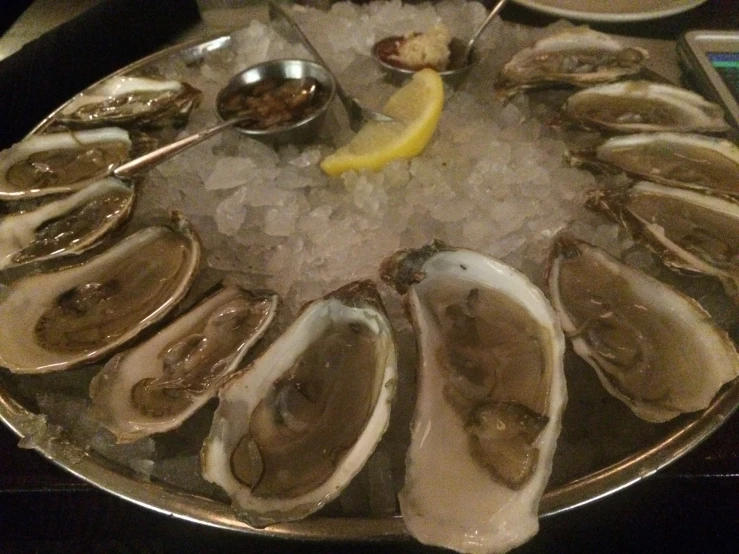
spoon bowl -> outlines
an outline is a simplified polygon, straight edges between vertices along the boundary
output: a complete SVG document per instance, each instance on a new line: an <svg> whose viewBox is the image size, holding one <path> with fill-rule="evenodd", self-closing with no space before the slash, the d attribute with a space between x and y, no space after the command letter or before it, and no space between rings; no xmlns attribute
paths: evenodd
<svg viewBox="0 0 739 554"><path fill-rule="evenodd" d="M383 70L388 80L395 85L401 85L411 78L413 74L421 68L411 68L396 64L388 59L388 54L397 51L397 46L405 38L401 36L391 36L376 42L371 51L373 57ZM450 86L456 87L462 83L471 69L479 60L479 55L477 50L473 48L470 52L469 57L465 56L466 44L458 38L453 38L449 44L450 56L448 67L439 73L443 81Z"/></svg>
<svg viewBox="0 0 739 554"><path fill-rule="evenodd" d="M439 72L441 77L444 82L454 87L459 86L465 79L469 72L479 60L479 53L475 48L475 44L483 31L503 8L508 0L498 0L484 20L477 28L469 39L464 41L456 37L452 38L448 46L450 53L448 67L444 70ZM401 36L393 36L382 39L374 44L371 53L373 57L386 73L391 81L395 83L402 83L422 67L412 68L405 66L391 59L393 55L397 53L399 45L406 39Z"/></svg>

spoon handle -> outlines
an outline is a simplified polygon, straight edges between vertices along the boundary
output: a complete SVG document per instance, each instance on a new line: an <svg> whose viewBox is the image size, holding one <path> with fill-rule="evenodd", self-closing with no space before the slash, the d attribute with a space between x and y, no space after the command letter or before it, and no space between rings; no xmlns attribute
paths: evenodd
<svg viewBox="0 0 739 554"><path fill-rule="evenodd" d="M220 124L168 144L139 157L129 161L117 167L112 171L112 175L121 179L128 179L161 163L179 153L211 137L224 129L234 126L251 118L251 116L247 117L238 117L224 122Z"/></svg>
<svg viewBox="0 0 739 554"><path fill-rule="evenodd" d="M504 7L508 0L499 0L497 4L493 7L488 15L480 26L475 31L468 42L464 54L464 60L468 60L475 43L482 32L492 20L502 9Z"/></svg>

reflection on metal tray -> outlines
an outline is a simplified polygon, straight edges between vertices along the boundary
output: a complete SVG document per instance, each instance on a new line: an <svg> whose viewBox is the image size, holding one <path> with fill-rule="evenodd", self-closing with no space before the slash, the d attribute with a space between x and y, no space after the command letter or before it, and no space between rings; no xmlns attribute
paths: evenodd
<svg viewBox="0 0 739 554"><path fill-rule="evenodd" d="M43 419L38 416L39 408L35 399L27 393L29 384L2 370L0 374L0 416L9 427L22 438L22 445L34 448L50 460L101 489L140 505L165 514L208 525L261 535L329 539L372 539L408 536L401 517L333 516L331 507L303 521L273 525L261 530L252 528L236 518L223 494L192 494L167 483L143 478L130 468L124 467L92 450L87 450L49 432ZM608 440L618 442L618 433L637 436L642 445L637 451L622 452L615 448L603 448L587 468L573 467L574 453L565 451L557 453L552 479L539 507L542 516L564 511L602 497L648 476L688 452L722 424L739 403L739 381L722 390L707 410L698 414L681 416L669 424L653 425L638 420L624 407L612 402L609 410L600 415L599 428L617 428ZM232 41L227 35L210 40L168 49L123 69L119 73L137 72L173 59L186 66L195 66L205 58L229 48ZM593 403L606 402L604 392L595 393L590 406L579 405L572 390L577 388L601 391L590 369L574 362L568 371L570 402L564 421L565 432L577 427L583 412L590 412ZM84 369L74 373L50 378L60 390L85 391L80 382L91 379L91 371ZM207 411L192 426L202 425L209 415ZM34 131L39 132L49 124L48 119Z"/></svg>

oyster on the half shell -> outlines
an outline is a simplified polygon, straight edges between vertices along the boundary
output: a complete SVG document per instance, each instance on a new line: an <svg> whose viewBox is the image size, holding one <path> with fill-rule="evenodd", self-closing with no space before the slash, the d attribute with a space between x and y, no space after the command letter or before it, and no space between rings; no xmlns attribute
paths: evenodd
<svg viewBox="0 0 739 554"><path fill-rule="evenodd" d="M109 233L124 223L130 214L134 201L134 189L117 179L110 177L93 183L68 197L45 204L32 211L10 214L0 220L0 269L72 255L80 254L95 246Z"/></svg>
<svg viewBox="0 0 739 554"><path fill-rule="evenodd" d="M227 285L217 291L147 341L131 349L115 355L93 379L90 386L91 415L115 434L119 443L135 441L142 437L176 428L217 393L218 389L239 366L246 353L257 343L274 319L278 302L277 294L257 294L233 285Z"/></svg>
<svg viewBox="0 0 739 554"><path fill-rule="evenodd" d="M181 125L187 122L190 113L199 103L202 95L201 91L184 82L131 76L114 76L75 97L56 114L54 122L72 128L85 128L112 125L125 126L147 126Z"/></svg>
<svg viewBox="0 0 739 554"><path fill-rule="evenodd" d="M720 106L691 91L670 85L646 81L622 81L616 83L601 85L585 89L570 96L563 107L563 115L569 120L580 125L618 133L674 131L675 132L706 132L721 133L731 129L724 118L724 111Z"/></svg>
<svg viewBox="0 0 739 554"><path fill-rule="evenodd" d="M644 133L611 137L600 145L592 152L576 152L567 154L573 166L583 163L622 170L631 176L668 185L701 190L707 192L739 196L739 147L729 140L689 133Z"/></svg>
<svg viewBox="0 0 739 554"><path fill-rule="evenodd" d="M322 298L309 303L285 332L245 371L234 377L219 392L220 403L201 453L202 476L226 490L238 516L256 527L303 518L336 497L365 464L387 427L396 383L396 349L393 334L374 283L369 280L349 284Z"/></svg>
<svg viewBox="0 0 739 554"><path fill-rule="evenodd" d="M418 397L413 419L411 443L407 454L405 483L399 497L402 516L409 532L421 542L476 554L504 552L523 543L538 531L538 504L548 481L566 399L563 359L565 340L556 317L544 294L521 273L499 261L470 250L452 249L438 242L417 250L401 251L384 261L381 270L382 278L404 294L416 335L420 358Z"/></svg>
<svg viewBox="0 0 739 554"><path fill-rule="evenodd" d="M43 373L62 370L99 359L118 348L169 313L186 294L199 267L200 243L184 219L177 215L172 226L155 226L142 229L104 252L81 263L46 273L31 274L11 283L0 293L0 365L16 373Z"/></svg>
<svg viewBox="0 0 739 554"><path fill-rule="evenodd" d="M708 406L722 385L739 376L739 356L727 333L718 327L698 303L665 284L620 262L602 250L585 242L566 237L559 237L553 246L547 278L551 297L565 332L569 337L576 352L594 368L602 385L614 396L623 402L640 418L654 422L664 422L682 413L702 410Z"/></svg>
<svg viewBox="0 0 739 554"><path fill-rule="evenodd" d="M626 47L620 42L608 35L594 31L586 27L579 27L542 38L531 47L520 51L505 65L496 79L495 86L498 93L504 96L512 96L521 91L526 89L565 84L582 87L614 81L641 71L649 56L647 51L638 47Z"/></svg>
<svg viewBox="0 0 739 554"><path fill-rule="evenodd" d="M0 153L0 200L19 200L55 194L70 193L85 187L92 181L108 176L113 168L128 160L131 154L132 142L127 131L116 127L71 132L61 132L31 136Z"/></svg>
<svg viewBox="0 0 739 554"><path fill-rule="evenodd" d="M739 201L719 196L647 182L641 182L623 189L597 190L590 192L586 205L608 215L627 230L635 240L642 242L659 255L665 265L674 269L700 273L718 278L722 282L727 293L739 302Z"/></svg>

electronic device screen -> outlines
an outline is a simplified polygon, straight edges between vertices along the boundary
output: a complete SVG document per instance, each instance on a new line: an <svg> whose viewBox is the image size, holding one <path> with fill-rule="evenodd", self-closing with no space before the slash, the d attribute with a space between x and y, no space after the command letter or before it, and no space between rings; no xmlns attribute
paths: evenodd
<svg viewBox="0 0 739 554"><path fill-rule="evenodd" d="M680 37L677 43L678 60L684 73L685 80L695 87L710 100L720 103L726 111L726 119L739 131L739 31L711 30L696 30L687 32Z"/></svg>
<svg viewBox="0 0 739 554"><path fill-rule="evenodd" d="M739 102L739 52L723 53L716 53L709 52L707 55L710 62L717 72L735 99Z"/></svg>

